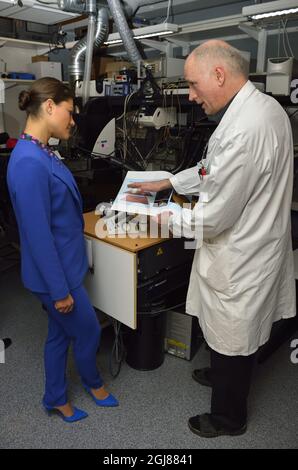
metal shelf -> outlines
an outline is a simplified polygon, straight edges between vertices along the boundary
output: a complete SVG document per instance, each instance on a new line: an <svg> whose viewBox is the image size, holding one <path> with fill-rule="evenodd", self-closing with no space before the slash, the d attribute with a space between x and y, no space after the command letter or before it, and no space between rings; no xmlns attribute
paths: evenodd
<svg viewBox="0 0 298 470"><path fill-rule="evenodd" d="M2 78L1 80L5 83L12 83L21 84L28 83L28 84L32 83L36 81L34 78L34 80L24 79L14 79ZM63 81L63 83L67 84L70 82L66 81Z"/></svg>
<svg viewBox="0 0 298 470"><path fill-rule="evenodd" d="M18 79L14 79L2 78L4 79L0 79L5 83L13 83L20 84L27 83L29 84L34 82L35 80Z"/></svg>
<svg viewBox="0 0 298 470"><path fill-rule="evenodd" d="M1 80L4 82L5 87L5 91L17 87L15 86L24 85L28 85L28 86L35 82L36 80L15 79L9 79L3 78L5 79L0 79ZM70 82L64 81L63 82L63 83L67 84Z"/></svg>
<svg viewBox="0 0 298 470"><path fill-rule="evenodd" d="M45 47L49 48L49 43L47 42L36 41L32 41L20 39L5 37L0 36L0 46L19 47L27 48L38 47Z"/></svg>

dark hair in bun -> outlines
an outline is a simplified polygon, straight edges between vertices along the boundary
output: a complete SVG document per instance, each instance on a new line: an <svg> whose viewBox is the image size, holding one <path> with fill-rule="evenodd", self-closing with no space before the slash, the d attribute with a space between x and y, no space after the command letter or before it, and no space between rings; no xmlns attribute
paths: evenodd
<svg viewBox="0 0 298 470"><path fill-rule="evenodd" d="M30 102L31 96L30 97L30 92L26 90L23 90L19 95L19 108L23 111L25 111L27 108Z"/></svg>
<svg viewBox="0 0 298 470"><path fill-rule="evenodd" d="M67 101L70 99L74 99L74 96L72 92L67 86L57 79L52 77L45 77L35 81L29 90L24 90L20 93L19 98L19 108L26 111L27 115L38 116L42 103L49 99L53 100L56 105L63 101Z"/></svg>

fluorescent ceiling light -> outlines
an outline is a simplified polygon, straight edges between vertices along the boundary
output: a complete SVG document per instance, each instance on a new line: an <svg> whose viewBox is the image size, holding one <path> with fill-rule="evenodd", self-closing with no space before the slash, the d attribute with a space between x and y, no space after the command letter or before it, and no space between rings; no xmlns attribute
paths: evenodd
<svg viewBox="0 0 298 470"><path fill-rule="evenodd" d="M257 20L261 19L270 18L278 16L283 16L285 15L298 13L298 8L293 9L281 10L275 12L265 13L251 16L252 19Z"/></svg>
<svg viewBox="0 0 298 470"><path fill-rule="evenodd" d="M277 18L283 16L297 14L298 12L298 0L278 0L274 1L250 6L242 8L242 15L248 17L253 20L258 20L272 18Z"/></svg>
<svg viewBox="0 0 298 470"><path fill-rule="evenodd" d="M161 24L144 27L139 28L132 30L134 38L138 40L147 38L163 36L172 34L178 31L179 27L175 24L165 23L161 23ZM120 37L119 33L113 33L109 35L109 36L106 42L104 43L105 45L120 44L122 43L122 39Z"/></svg>

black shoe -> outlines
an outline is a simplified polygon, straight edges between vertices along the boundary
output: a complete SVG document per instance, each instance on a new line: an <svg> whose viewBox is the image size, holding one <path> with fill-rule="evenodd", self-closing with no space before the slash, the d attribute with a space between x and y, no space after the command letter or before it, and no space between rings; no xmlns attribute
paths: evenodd
<svg viewBox="0 0 298 470"><path fill-rule="evenodd" d="M207 413L195 416L190 418L188 422L189 427L192 432L201 437L211 438L220 436L225 435L234 436L241 435L245 433L247 428L246 423L241 427L234 429L225 427L214 419L211 414Z"/></svg>
<svg viewBox="0 0 298 470"><path fill-rule="evenodd" d="M12 340L9 338L3 338L2 340L4 344L5 349L6 349L12 344Z"/></svg>
<svg viewBox="0 0 298 470"><path fill-rule="evenodd" d="M196 381L202 385L210 387L212 387L212 384L210 378L210 373L211 369L208 367L200 369L198 369L194 370L192 374L192 378Z"/></svg>

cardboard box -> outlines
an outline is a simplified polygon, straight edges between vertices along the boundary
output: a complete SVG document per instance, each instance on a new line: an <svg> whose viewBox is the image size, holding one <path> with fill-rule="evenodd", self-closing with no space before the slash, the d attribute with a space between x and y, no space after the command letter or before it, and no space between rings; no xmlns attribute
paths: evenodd
<svg viewBox="0 0 298 470"><path fill-rule="evenodd" d="M62 80L62 70L61 63L57 62L51 62L47 61L49 62L36 62L28 65L30 72L34 73L34 74L37 80L38 79L44 77L53 77L59 79L57 80Z"/></svg>
<svg viewBox="0 0 298 470"><path fill-rule="evenodd" d="M113 76L114 74L118 74L120 70L124 68L128 69L134 66L133 65L132 63L128 61L120 61L115 59L115 57L101 57L100 59L99 70L99 74L102 75L106 73L109 77Z"/></svg>
<svg viewBox="0 0 298 470"><path fill-rule="evenodd" d="M37 56L33 56L31 57L31 61L32 63L39 62L48 62L48 56L46 55L35 55Z"/></svg>

